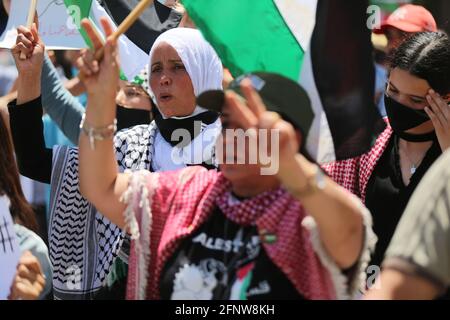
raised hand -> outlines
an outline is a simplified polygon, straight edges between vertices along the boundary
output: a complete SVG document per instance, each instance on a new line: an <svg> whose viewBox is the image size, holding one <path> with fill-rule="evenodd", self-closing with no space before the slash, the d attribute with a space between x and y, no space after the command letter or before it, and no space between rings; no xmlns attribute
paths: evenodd
<svg viewBox="0 0 450 320"><path fill-rule="evenodd" d="M34 22L30 30L22 25L18 29L18 35L16 41L16 43L11 50L13 56L20 76L22 75L33 76L40 76L44 58L45 46L40 37L35 23ZM20 57L23 52L27 59L22 60Z"/></svg>
<svg viewBox="0 0 450 320"><path fill-rule="evenodd" d="M246 103L232 91L226 93L226 103L223 111L226 116L225 121L231 123L233 127L254 131L254 143L258 143L259 147L267 148L268 152L264 152L273 161L277 162L281 168L284 164L294 161L299 149L299 141L297 133L292 125L284 120L276 112L267 111L267 109L258 93L254 90L249 80L243 80L241 84L241 90L246 100ZM267 129L266 143L261 144L260 138L262 137L259 130ZM267 163L260 163L261 166L267 166ZM272 145L273 141L277 145Z"/></svg>
<svg viewBox="0 0 450 320"><path fill-rule="evenodd" d="M449 148L450 148L450 110L449 101L446 101L437 93L431 89L427 96L427 100L431 107L426 107L425 111L428 115L432 121L441 149L443 152Z"/></svg>
<svg viewBox="0 0 450 320"><path fill-rule="evenodd" d="M110 98L114 99L116 95L119 82L119 62L117 44L115 40L110 37L113 33L113 29L107 19L103 18L100 20L107 40L104 46L104 54L102 62L95 59L95 53L99 50L103 50L103 41L88 19L83 19L81 23L93 45L93 50L84 51L80 60L76 61L82 75L83 81L87 89L88 95L91 99L97 98L101 99Z"/></svg>

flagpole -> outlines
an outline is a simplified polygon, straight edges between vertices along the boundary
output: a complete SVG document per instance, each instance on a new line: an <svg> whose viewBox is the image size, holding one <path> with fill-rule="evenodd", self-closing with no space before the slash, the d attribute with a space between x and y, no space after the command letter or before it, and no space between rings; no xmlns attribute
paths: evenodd
<svg viewBox="0 0 450 320"><path fill-rule="evenodd" d="M31 0L29 8L29 10L27 18L27 22L26 27L30 30L34 21L36 10L37 4L37 0ZM27 58L25 54L25 53L22 52L20 55L20 59L23 60L24 60Z"/></svg>
<svg viewBox="0 0 450 320"><path fill-rule="evenodd" d="M139 3L122 22L111 36L116 40L129 29L141 15L146 8L152 4L153 4L154 0L143 0L139 2ZM95 57L97 61L102 60L104 52L104 47L102 47L95 52Z"/></svg>

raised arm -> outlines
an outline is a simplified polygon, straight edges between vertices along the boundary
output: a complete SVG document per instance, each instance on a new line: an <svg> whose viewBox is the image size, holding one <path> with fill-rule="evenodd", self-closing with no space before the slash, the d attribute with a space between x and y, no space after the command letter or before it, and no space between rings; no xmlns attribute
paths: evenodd
<svg viewBox="0 0 450 320"><path fill-rule="evenodd" d="M46 148L43 134L42 111L40 95L41 88L39 78L40 80L44 50L44 45L39 37L35 25L31 30L24 27L19 27L17 40L12 52L18 71L17 90L17 100L10 103L9 107L10 125L20 172L22 174L32 179L46 183L50 183L52 160L52 150ZM27 57L24 61L20 59L21 52L25 53Z"/></svg>
<svg viewBox="0 0 450 320"><path fill-rule="evenodd" d="M227 92L226 96L228 112L234 114L233 119L239 119L240 125L244 130L255 129L279 130L279 168L277 176L281 182L302 204L306 211L316 221L322 242L326 250L340 268L346 269L355 264L361 253L364 235L362 211L364 207L361 202L344 189L325 176L318 175L318 166L310 162L302 155L298 153L299 148L296 132L290 123L282 120L278 114L273 112L268 112L257 92L253 90L250 83L244 80L241 89L247 101L247 106L232 92ZM314 187L316 178L320 180L320 187Z"/></svg>
<svg viewBox="0 0 450 320"><path fill-rule="evenodd" d="M42 90L42 102L44 110L59 127L72 143L77 144L80 132L79 125L84 112L84 108L74 96L66 89L61 81L53 64L50 60L47 54L45 54L41 78Z"/></svg>
<svg viewBox="0 0 450 320"><path fill-rule="evenodd" d="M118 50L116 42L108 38L105 45L103 61L98 66L89 76L85 74L85 84L87 89L88 99L85 122L85 128L93 130L104 137L103 141L91 139L83 131L80 135L79 144L79 163L80 189L83 195L103 214L116 225L123 228L124 224L123 213L125 206L119 199L128 186L128 174L119 174L115 158L112 138L114 132L110 127L114 122L116 110L115 105L115 98L119 82L119 71ZM82 24L96 49L102 46L101 40L97 36L88 20L84 19ZM107 38L114 32L106 19L100 19ZM92 55L88 56L84 59L93 59Z"/></svg>

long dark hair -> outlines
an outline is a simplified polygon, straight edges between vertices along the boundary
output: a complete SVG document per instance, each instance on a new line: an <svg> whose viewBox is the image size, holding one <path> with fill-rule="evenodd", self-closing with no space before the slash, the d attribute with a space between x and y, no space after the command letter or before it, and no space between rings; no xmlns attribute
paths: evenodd
<svg viewBox="0 0 450 320"><path fill-rule="evenodd" d="M15 222L24 226L33 231L37 231L37 222L33 211L30 205L25 198L21 187L19 175L15 157L14 157L12 141L10 135L10 133L6 125L3 115L0 114L0 195L6 195L10 201L10 212Z"/></svg>
<svg viewBox="0 0 450 320"><path fill-rule="evenodd" d="M413 35L404 42L395 52L391 60L391 69L398 67L411 73L411 74L427 81L435 91L442 95L447 95L450 91L450 43L449 36L443 32L422 32Z"/></svg>

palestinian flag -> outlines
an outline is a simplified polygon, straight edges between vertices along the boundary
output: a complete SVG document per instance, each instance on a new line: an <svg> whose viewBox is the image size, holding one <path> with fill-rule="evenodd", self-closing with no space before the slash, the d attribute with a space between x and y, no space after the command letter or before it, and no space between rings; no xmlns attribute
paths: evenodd
<svg viewBox="0 0 450 320"><path fill-rule="evenodd" d="M182 17L182 15L176 11L160 3L159 1L155 0L153 5L149 6L140 17L126 33L126 36L134 43L145 52L149 53L152 46L157 37L162 33L172 28L178 27ZM122 22L137 5L141 0L98 0L118 26Z"/></svg>
<svg viewBox="0 0 450 320"><path fill-rule="evenodd" d="M136 5L140 1L134 0L117 0L113 1L103 0L103 6L96 0L38 0L37 5L37 14L39 18L39 31L47 49L62 50L81 49L90 45L89 39L78 23L82 18L89 18L101 34L102 29L99 23L100 17L105 16L116 26L120 24ZM123 74L129 79L133 79L148 62L148 52L154 41L158 35L168 29L178 26L182 15L156 1L153 5L149 6L135 24L129 29L127 33L119 38L120 55ZM21 0L19 1L11 1L10 15L8 17L0 1L0 48L10 48L15 44L17 35L17 26L26 24L28 11L31 0Z"/></svg>
<svg viewBox="0 0 450 320"><path fill-rule="evenodd" d="M247 291L249 288L253 274L253 271L255 263L253 262L248 264L237 270L236 275L236 279L232 286L230 296L230 300L247 300Z"/></svg>
<svg viewBox="0 0 450 320"><path fill-rule="evenodd" d="M64 0L64 3L69 13L75 22L74 25L77 26L79 32L88 46L93 47L85 31L77 22L87 17L102 35L102 28L100 22L100 18L105 17L117 28L117 26L101 5L95 0ZM129 39L126 35L122 35L118 40L120 58L121 70L127 79L132 79L141 72L141 71L149 61L148 53L144 51Z"/></svg>
<svg viewBox="0 0 450 320"><path fill-rule="evenodd" d="M307 147L312 156L321 163L353 157L366 152L371 146L379 132L384 128L384 124L374 104L374 70L371 51L370 31L366 26L368 1L359 0L260 0L256 1L244 0L182 0L190 16L221 57L224 64L235 77L247 72L262 71L278 73L299 82L307 91L311 100L315 115L315 119L307 138Z"/></svg>

